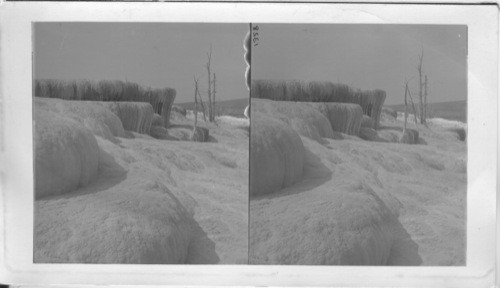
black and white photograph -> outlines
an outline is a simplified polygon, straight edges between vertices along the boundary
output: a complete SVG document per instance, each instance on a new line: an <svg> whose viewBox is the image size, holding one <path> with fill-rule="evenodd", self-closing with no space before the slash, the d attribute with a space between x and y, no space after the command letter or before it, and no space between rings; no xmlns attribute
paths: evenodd
<svg viewBox="0 0 500 288"><path fill-rule="evenodd" d="M499 17L497 5L401 3L304 3L286 2L150 2L8 1L0 5L0 284L34 286L316 287L495 287L500 272L498 172L499 76Z"/></svg>
<svg viewBox="0 0 500 288"><path fill-rule="evenodd" d="M286 265L461 266L466 264L467 121L467 27L463 25L424 25L262 24L252 23L251 137L250 162L250 197L249 264Z"/></svg>
<svg viewBox="0 0 500 288"><path fill-rule="evenodd" d="M34 221L34 263L176 264L247 264L247 257L249 120L244 114L249 98L245 78L246 63L244 57L243 41L249 29L247 24L159 23L34 23L33 78L35 206Z"/></svg>

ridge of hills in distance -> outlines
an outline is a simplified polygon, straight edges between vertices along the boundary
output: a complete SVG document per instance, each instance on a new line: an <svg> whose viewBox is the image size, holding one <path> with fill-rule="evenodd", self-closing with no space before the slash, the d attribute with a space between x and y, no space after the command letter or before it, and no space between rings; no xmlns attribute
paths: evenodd
<svg viewBox="0 0 500 288"><path fill-rule="evenodd" d="M467 100L462 100L460 101L455 101L432 103L428 103L428 118L435 118L435 117L459 121L467 123ZM244 117L243 112L245 108L249 103L249 98L242 98L240 99L234 99L221 101L217 101L216 104L220 115L227 115L242 118ZM194 110L194 102L186 102L184 103L173 104L189 110ZM404 112L404 104L400 104L396 105L384 105L386 106L400 112ZM410 106L409 113L413 113Z"/></svg>

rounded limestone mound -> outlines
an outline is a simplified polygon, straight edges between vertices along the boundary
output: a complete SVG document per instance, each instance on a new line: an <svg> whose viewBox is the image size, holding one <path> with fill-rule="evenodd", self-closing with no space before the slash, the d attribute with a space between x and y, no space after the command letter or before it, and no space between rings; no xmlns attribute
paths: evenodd
<svg viewBox="0 0 500 288"><path fill-rule="evenodd" d="M197 126L195 130L191 127L179 125L173 125L168 129L168 133L171 138L170 140L188 141L199 142L210 142L209 129L205 127Z"/></svg>
<svg viewBox="0 0 500 288"><path fill-rule="evenodd" d="M174 112L178 113L185 117L186 117L187 113L186 109L185 108L181 106L173 105L171 111Z"/></svg>
<svg viewBox="0 0 500 288"><path fill-rule="evenodd" d="M163 140L180 140L174 137L169 134L167 129L161 126L152 126L151 129L150 134L153 138Z"/></svg>
<svg viewBox="0 0 500 288"><path fill-rule="evenodd" d="M197 259L191 259L190 250L197 235L201 232L182 199L161 182L150 180L146 176L140 181L126 180L112 189L108 189L103 193L96 193L93 187L88 191L84 190L70 198L58 198L36 201L37 216L35 220L34 263L79 263L108 264L185 264Z"/></svg>
<svg viewBox="0 0 500 288"><path fill-rule="evenodd" d="M35 109L35 181L35 196L37 199L45 196L66 193L73 191L78 188L88 184L98 175L99 157L99 148L96 140L91 131L78 122L70 118L60 116L53 112L37 109Z"/></svg>
<svg viewBox="0 0 500 288"><path fill-rule="evenodd" d="M347 184L337 187L330 187L328 194L322 193L310 194L301 198L296 194L289 198L285 197L270 211L255 210L254 213L267 213L264 219L251 223L250 251L249 260L250 264L275 265L397 265L402 262L398 259L408 257L414 265L419 265L419 258L415 247L403 246L408 240L408 236L391 210L393 202L386 204L381 197L369 186L360 182ZM303 209L308 206L312 209Z"/></svg>
<svg viewBox="0 0 500 288"><path fill-rule="evenodd" d="M101 105L105 106L118 116L122 123L124 129L130 131L136 132L142 134L149 134L152 125L154 112L153 108L150 103L132 102L97 102Z"/></svg>
<svg viewBox="0 0 500 288"><path fill-rule="evenodd" d="M416 130L407 128L403 133L400 139L400 143L411 144L418 144L419 142L419 132Z"/></svg>
<svg viewBox="0 0 500 288"><path fill-rule="evenodd" d="M130 82L102 80L100 81L74 80L36 79L34 84L35 96L47 98L57 98L69 100L103 101L132 102L142 102L149 103L155 112L162 116L167 127L169 124L170 114L171 108L176 96L176 90L171 88L153 89L142 87L135 83Z"/></svg>
<svg viewBox="0 0 500 288"><path fill-rule="evenodd" d="M361 125L363 117L363 111L360 105L356 104L344 103L307 103L311 106L315 108L321 112L329 121L333 130L338 132L345 133L351 135L358 135Z"/></svg>
<svg viewBox="0 0 500 288"><path fill-rule="evenodd" d="M182 127L172 127L168 129L169 136L170 135L180 141L190 141L190 138L192 133L192 129L190 129Z"/></svg>
<svg viewBox="0 0 500 288"><path fill-rule="evenodd" d="M103 138L112 142L118 142L109 128L108 126L97 120L92 118L87 118L83 120L83 124L89 129L93 132L94 135Z"/></svg>
<svg viewBox="0 0 500 288"><path fill-rule="evenodd" d="M395 119L397 118L397 112L393 109L386 106L382 106L381 113L389 116Z"/></svg>
<svg viewBox="0 0 500 288"><path fill-rule="evenodd" d="M209 129L205 127L195 127L197 128L193 130L191 135L190 136L190 141L199 142L207 142L209 139Z"/></svg>
<svg viewBox="0 0 500 288"><path fill-rule="evenodd" d="M381 142L389 142L389 141L379 136L377 131L372 128L362 127L360 130L359 137L364 140L368 141Z"/></svg>
<svg viewBox="0 0 500 288"><path fill-rule="evenodd" d="M452 128L448 130L456 133L458 140L462 141L466 141L467 137L467 132L465 128L461 127L456 127L458 128Z"/></svg>
<svg viewBox="0 0 500 288"><path fill-rule="evenodd" d="M361 128L368 128L373 129L375 127L373 119L371 117L364 115L362 117Z"/></svg>
<svg viewBox="0 0 500 288"><path fill-rule="evenodd" d="M314 81L308 82L292 80L274 80L252 79L251 98L262 98L283 101L293 101L316 102L325 103L329 102L340 103L351 103L358 104L361 108L364 114L371 117L374 121L375 129L378 129L380 118L381 109L386 97L385 91L381 90L368 90L364 91L357 89L353 89L347 85L323 81Z"/></svg>
<svg viewBox="0 0 500 288"><path fill-rule="evenodd" d="M154 113L151 126L152 127L156 126L165 127L165 123L164 120L161 115Z"/></svg>
<svg viewBox="0 0 500 288"><path fill-rule="evenodd" d="M263 99L252 99L251 113L265 114L266 116L281 120L291 126L295 131L301 135L320 142L321 138L333 138L333 131L329 121L324 115L314 108L305 103L298 102L275 101Z"/></svg>
<svg viewBox="0 0 500 288"><path fill-rule="evenodd" d="M283 122L261 114L255 115L251 122L250 175L250 195L254 196L268 194L276 192L296 182L301 178L303 171L305 152L301 137L290 126Z"/></svg>
<svg viewBox="0 0 500 288"><path fill-rule="evenodd" d="M63 115L85 125L88 128L97 136L103 137L108 140L114 140L114 137L124 137L124 130L120 118L110 110L100 104L102 102L84 101L74 101L58 99L43 98L35 97L34 100L35 110L48 111L59 115Z"/></svg>

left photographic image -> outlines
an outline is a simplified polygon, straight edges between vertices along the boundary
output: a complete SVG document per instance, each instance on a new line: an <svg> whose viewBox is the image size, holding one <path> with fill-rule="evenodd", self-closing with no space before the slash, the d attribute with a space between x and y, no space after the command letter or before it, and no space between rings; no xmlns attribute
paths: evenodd
<svg viewBox="0 0 500 288"><path fill-rule="evenodd" d="M38 22L33 24L33 112L34 166L34 263L179 264L248 264L249 119L244 111L248 110L249 98L245 77L244 39L249 29L248 24L160 23L70 23Z"/></svg>

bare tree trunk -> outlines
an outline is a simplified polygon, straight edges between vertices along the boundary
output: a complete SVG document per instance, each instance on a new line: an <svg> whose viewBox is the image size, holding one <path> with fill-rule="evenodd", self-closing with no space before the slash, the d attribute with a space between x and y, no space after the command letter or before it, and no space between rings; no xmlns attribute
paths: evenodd
<svg viewBox="0 0 500 288"><path fill-rule="evenodd" d="M420 110L420 122L421 124L425 124L424 107L423 95L422 90L423 84L422 77L422 73L423 55L424 55L423 50L423 46L421 52L419 59L419 63L417 68L419 75L419 90Z"/></svg>
<svg viewBox="0 0 500 288"><path fill-rule="evenodd" d="M409 95L413 110L414 114L414 118L415 124L416 129L418 130L418 125L417 114L417 110L414 103L412 98L410 89L408 87L408 95Z"/></svg>
<svg viewBox="0 0 500 288"><path fill-rule="evenodd" d="M207 122L206 113L206 111L204 103L199 91L198 89L198 96L202 110L203 114L204 122Z"/></svg>
<svg viewBox="0 0 500 288"><path fill-rule="evenodd" d="M212 122L213 122L212 99L212 90L211 71L210 64L211 66L212 47L211 45L210 47L210 51L208 54L207 52L208 60L206 65L208 77L208 93L209 117L209 121Z"/></svg>
<svg viewBox="0 0 500 288"><path fill-rule="evenodd" d="M214 119L215 121L216 105L216 99L215 101L216 93L216 75L214 71L213 76L213 91L212 98L213 96L212 103L213 107Z"/></svg>
<svg viewBox="0 0 500 288"><path fill-rule="evenodd" d="M407 101L408 83L409 82L406 82L405 87L404 103L405 105L404 123L404 125L403 135L405 135L405 134L407 127L407 122L408 112Z"/></svg>
<svg viewBox="0 0 500 288"><path fill-rule="evenodd" d="M426 123L428 108L427 104L427 100L428 82L427 75L425 75L425 79L424 92L424 117Z"/></svg>
<svg viewBox="0 0 500 288"><path fill-rule="evenodd" d="M198 105L197 101L198 89L198 81L194 76L195 88L195 92L194 96L195 110L194 108L195 120L193 130L193 134L196 130L197 125Z"/></svg>

